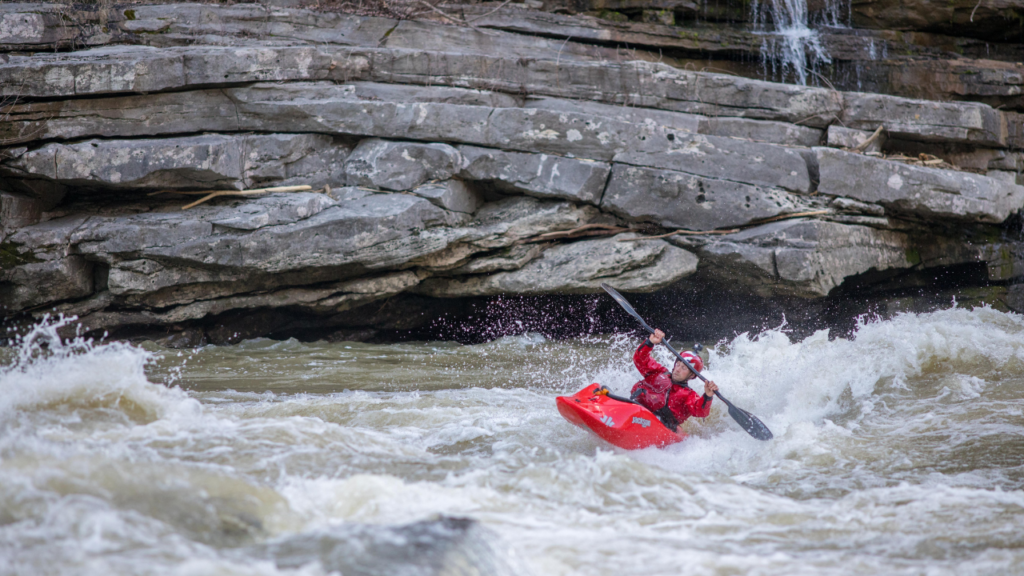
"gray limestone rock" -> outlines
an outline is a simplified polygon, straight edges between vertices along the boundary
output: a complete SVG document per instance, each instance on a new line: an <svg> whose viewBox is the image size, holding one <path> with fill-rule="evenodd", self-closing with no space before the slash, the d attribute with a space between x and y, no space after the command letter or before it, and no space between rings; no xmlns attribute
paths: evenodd
<svg viewBox="0 0 1024 576"><path fill-rule="evenodd" d="M356 200L376 193L380 193L382 192L371 189L359 187L353 187L346 186L342 187L329 189L326 193L331 198L338 201Z"/></svg>
<svg viewBox="0 0 1024 576"><path fill-rule="evenodd" d="M999 223L1024 205L1024 188L1013 184L1020 172L1020 116L972 103L927 101L782 84L683 70L652 61L653 52L619 58L615 48L490 30L241 4L228 6L190 4L92 8L0 4L0 51L0 96L4 101L0 156L0 301L5 313L60 304L62 310L86 315L90 328L186 322L238 310L298 309L326 317L409 290L437 297L595 292L604 281L626 290L656 290L695 272L697 257L677 246L694 247L703 259L702 275L767 295L824 296L848 277L868 271L985 262L992 280L1006 281L1023 274L1015 245L991 243L975 247L954 239L910 240L898 229L920 234L923 227L899 218ZM748 225L764 218L828 205L828 221L795 220L765 224L737 233L621 243L629 236L554 243L540 235L593 223L622 225L622 219L699 230ZM250 188L288 184L335 185L327 194L283 194L246 198L219 198L183 213L177 196L78 195L89 190ZM827 126L828 146L853 146L883 122L893 150L925 152L993 177L901 164L818 147ZM670 28L628 24L616 34L661 35L682 47L691 42ZM588 19L584 38L597 39L606 30ZM568 17L536 14L545 26Z"/></svg>
<svg viewBox="0 0 1024 576"><path fill-rule="evenodd" d="M343 165L351 150L351 144L323 134L298 134L278 133L239 136L239 144L242 154L242 182L246 188L254 188L299 185L308 185L318 190L328 184L341 184L344 179Z"/></svg>
<svg viewBox="0 0 1024 576"><path fill-rule="evenodd" d="M758 142L771 143L792 146L812 147L820 144L824 132L820 129L783 122L724 117L701 117L698 132L704 134L743 139Z"/></svg>
<svg viewBox="0 0 1024 576"><path fill-rule="evenodd" d="M512 95L486 90L441 86L428 86L393 84L385 84L373 82L353 82L344 84L344 89L356 99L411 103L422 103L426 102L497 108L510 107L519 107L522 99Z"/></svg>
<svg viewBox="0 0 1024 576"><path fill-rule="evenodd" d="M727 117L713 117L632 106L612 105L582 100L569 100L554 98L535 98L527 102L526 107L586 114L642 125L659 126L678 131L744 139L752 141L811 147L819 145L823 133L820 129L795 125L790 123Z"/></svg>
<svg viewBox="0 0 1024 576"><path fill-rule="evenodd" d="M220 314L234 310L249 310L263 308L290 308L325 315L338 313L403 292L419 283L420 279L414 272L403 271L359 279L318 285L314 287L294 287L202 300L160 311L137 310L120 312L102 310L85 315L81 320L86 330L93 331L134 324L151 325L168 325Z"/></svg>
<svg viewBox="0 0 1024 576"><path fill-rule="evenodd" d="M969 102L937 102L911 99L879 94L846 93L844 97L846 105L842 114L842 122L846 127L874 132L882 124L890 137L924 141L941 141L970 143L1001 148L1007 145L1007 134L1006 121L1000 112L985 104Z"/></svg>
<svg viewBox="0 0 1024 576"><path fill-rule="evenodd" d="M476 213L470 225L468 238L474 245L484 249L505 248L519 241L528 239L548 232L570 230L599 219L601 213L593 206L580 206L565 202L544 200L528 197L508 197L482 206Z"/></svg>
<svg viewBox="0 0 1024 576"><path fill-rule="evenodd" d="M336 200L324 194L298 192L294 193L280 193L264 196L239 204L228 214L207 216L206 220L218 227L249 231L271 226L294 223L316 215L324 210L339 204Z"/></svg>
<svg viewBox="0 0 1024 576"><path fill-rule="evenodd" d="M907 213L926 218L940 218L981 222L1000 223L1024 205L1024 187L994 179L969 173L915 166L827 148L815 148L820 172L819 193L880 204L893 211Z"/></svg>
<svg viewBox="0 0 1024 576"><path fill-rule="evenodd" d="M448 180L440 182L428 183L415 188L410 192L427 199L441 208L452 211L472 214L483 202L482 197L475 191L460 180Z"/></svg>
<svg viewBox="0 0 1024 576"><path fill-rule="evenodd" d="M615 164L600 207L633 221L652 222L667 228L683 228L691 230L705 230L744 225L756 220L808 209L810 202L780 189L757 186L726 180L707 178L679 172Z"/></svg>
<svg viewBox="0 0 1024 576"><path fill-rule="evenodd" d="M1019 313L1024 313L1024 284L1018 284L1010 285L1006 298L1006 303L1009 308Z"/></svg>
<svg viewBox="0 0 1024 576"><path fill-rule="evenodd" d="M519 108L496 108L428 102L406 103L357 99L350 88L328 84L311 83L304 85L258 85L224 91L235 101L240 124L254 130L280 130L287 125L292 130L346 134L358 134L387 138L398 138L431 142L446 141L523 151L575 156L606 161L620 151L634 148L664 132L664 128L630 123L581 113Z"/></svg>
<svg viewBox="0 0 1024 576"><path fill-rule="evenodd" d="M865 214L873 216L883 216L885 213L884 207L878 205L865 203L841 197L838 197L829 202L829 206L841 212L853 214Z"/></svg>
<svg viewBox="0 0 1024 576"><path fill-rule="evenodd" d="M305 42L319 44L364 45L377 46L396 25L397 21L381 18L369 18L347 14L291 9L254 4L239 4L227 6L182 3L174 4L132 5L119 9L106 5L98 10L89 6L62 4L0 4L0 47L26 51L70 46L75 47L101 45L113 42L121 42L162 46L185 46L200 43L210 45L241 45L255 38L269 38L281 43Z"/></svg>
<svg viewBox="0 0 1024 576"><path fill-rule="evenodd" d="M635 236L627 234L614 237L556 245L546 250L543 255L517 270L488 275L453 278L429 278L414 289L420 293L436 297L462 297L507 294L593 293L600 291L600 283L607 283L625 291L653 291L667 286L696 271L697 258L691 253L660 240L633 242L618 242Z"/></svg>
<svg viewBox="0 0 1024 576"><path fill-rule="evenodd" d="M319 46L267 46L257 42L249 42L243 46L229 47L178 48L173 50L181 54L183 72L189 86L201 86L213 84L229 84L255 82L321 80L329 77L333 63L330 52Z"/></svg>
<svg viewBox="0 0 1024 576"><path fill-rule="evenodd" d="M596 160L609 160L618 153L640 145L649 138L653 140L656 134L664 133L665 129L655 124L639 124L577 112L514 108L498 108L486 118L486 129L483 140L460 140L466 143L478 143L500 148L586 158Z"/></svg>
<svg viewBox="0 0 1024 576"><path fill-rule="evenodd" d="M35 255L23 250L24 246L18 241L0 243L0 258L4 264L0 272L0 313L9 313L46 304L87 296L93 292L94 286L93 265L80 255L43 254Z"/></svg>
<svg viewBox="0 0 1024 576"><path fill-rule="evenodd" d="M766 297L785 295L812 298L825 296L848 277L872 270L908 268L913 265L909 239L902 233L861 226L805 219L795 219L765 224L725 236L713 237L672 237L672 242L695 250L701 259L702 269L708 276L726 284L746 286L756 294Z"/></svg>
<svg viewBox="0 0 1024 576"><path fill-rule="evenodd" d="M195 43L233 45L247 44L253 37L273 39L282 43L306 42L316 44L362 45L377 46L399 22L387 18L365 17L348 14L284 8L251 3L225 6L212 6L208 4L166 4L142 5L134 7L134 18L117 24L123 31L132 35L133 40L163 46L186 45Z"/></svg>
<svg viewBox="0 0 1024 576"><path fill-rule="evenodd" d="M403 20L386 38L385 47L473 55L515 54L515 58L555 60L595 60L614 61L618 55L615 48L591 45L499 31L439 25L431 22L411 20ZM636 58L651 58L651 55L640 55Z"/></svg>
<svg viewBox="0 0 1024 576"><path fill-rule="evenodd" d="M49 138L69 139L94 136L123 137L211 131L309 132L466 143L509 149L609 160L617 153L637 149L657 151L670 144L670 130L660 125L632 123L583 113L519 108L497 108L429 102L404 103L360 98L354 87L316 83L260 84L238 88L52 102L17 104L9 108L9 121L0 126L0 137L11 144ZM751 146L769 146L730 140Z"/></svg>
<svg viewBox="0 0 1024 576"><path fill-rule="evenodd" d="M243 47L195 46L160 49L147 46L105 46L88 50L11 57L0 65L0 96L40 97L79 96L129 92L139 93L245 82L323 80L331 75L332 55L317 46L277 46L254 41Z"/></svg>
<svg viewBox="0 0 1024 576"><path fill-rule="evenodd" d="M17 297L20 307L71 297L39 290L32 274L39 261L56 259L73 247L74 252L91 261L101 261L110 267L106 285L111 293L155 308L282 286L346 279L397 268L415 259L443 250L469 232L458 227L468 222L468 218L438 208L421 198L404 194L377 194L337 203L323 194L278 194L254 200L230 200L220 204L208 203L188 211L172 208L131 214L65 217L22 228L7 240L17 247L18 265L4 271L3 281L22 292L35 292L35 298Z"/></svg>
<svg viewBox="0 0 1024 576"><path fill-rule="evenodd" d="M430 180L447 180L457 173L462 163L462 159L457 149L445 144L425 144L409 142L398 142L376 139L368 139L359 143L347 160L344 168L347 184L353 186L362 186L397 191L410 190Z"/></svg>
<svg viewBox="0 0 1024 576"><path fill-rule="evenodd" d="M0 3L0 48L28 51L66 46L77 41L82 45L102 44L110 40L110 35L102 30L104 22L94 16L90 18L88 10L76 13L77 18L66 18L70 7L57 3Z"/></svg>
<svg viewBox="0 0 1024 576"><path fill-rule="evenodd" d="M31 56L11 56L7 62L0 63L0 96L45 97L75 96L123 92L154 92L172 88L181 88L189 85L183 67L182 53L139 46L110 46L67 53L36 54Z"/></svg>
<svg viewBox="0 0 1024 576"><path fill-rule="evenodd" d="M0 191L0 243L10 233L19 228L37 223L41 220L43 212L47 207L45 201L37 197L28 196Z"/></svg>
<svg viewBox="0 0 1024 576"><path fill-rule="evenodd" d="M815 127L824 127L837 117L843 106L843 94L826 89L774 83L726 75L683 71L661 65L649 65L653 69L651 75L655 88L651 93L657 94L663 90L668 103L660 108L701 113L710 116L728 116L783 121Z"/></svg>
<svg viewBox="0 0 1024 576"><path fill-rule="evenodd" d="M670 133L662 137L643 142L642 147L621 152L615 156L614 162L663 169L701 176L768 187L779 187L798 192L811 192L811 175L805 158L801 150L728 138L680 133Z"/></svg>
<svg viewBox="0 0 1024 576"><path fill-rule="evenodd" d="M98 50L26 57L13 55L0 68L0 89L11 95L79 95L126 91L140 92L220 83L276 80L359 79L483 88L514 94L565 97L702 114L777 120L823 128L841 115L848 126L871 130L880 122L892 122L891 132L902 137L921 140L944 140L1002 146L1016 137L1014 122L985 104L941 103L762 82L732 76L685 71L642 59L654 59L653 53L639 52L630 56L638 60L622 62L615 49L490 30L464 29L425 22L393 20L299 10L269 10L251 5L217 7L192 5L139 6L125 11L86 11L55 5L16 5L1 12L0 45L30 47L73 42L85 46L118 42L149 44L144 47L106 46ZM758 140L779 142L776 131L762 129ZM726 131L711 130L715 135L743 132L753 128L728 127Z"/></svg>
<svg viewBox="0 0 1024 576"><path fill-rule="evenodd" d="M518 192L538 197L559 198L592 204L600 202L608 178L609 164L587 160L572 159L559 156L513 152L469 146L458 146L463 159L463 166L458 175L464 179L492 183L497 189L507 192Z"/></svg>
<svg viewBox="0 0 1024 576"><path fill-rule="evenodd" d="M172 134L189 134L207 131L237 132L246 130L240 127L235 102L222 90L168 93L48 102L37 102L12 105L6 109L7 121L0 124L0 140L12 144L37 140L55 139L66 140L90 137L150 137Z"/></svg>
<svg viewBox="0 0 1024 576"><path fill-rule="evenodd" d="M697 133L702 117L697 115L638 107L606 104L582 100L569 100L553 98L534 98L526 102L526 107L546 110L570 112L589 115L642 125L660 126L679 131Z"/></svg>
<svg viewBox="0 0 1024 576"><path fill-rule="evenodd" d="M475 257L466 264L448 271L452 275L486 274L499 271L514 270L521 268L526 264L541 255L545 246L539 243L514 245L485 255Z"/></svg>
<svg viewBox="0 0 1024 576"><path fill-rule="evenodd" d="M37 130L49 137L70 137L92 133L132 133L164 130L169 115L181 116L180 130L200 122L219 124L223 130L249 129L262 131L297 130L316 132L478 144L499 148L622 162L801 192L811 192L812 174L802 150L735 139L673 131L657 125L632 123L581 113L519 108L492 108L427 102L410 104L356 99L346 87L320 83L284 85L257 85L229 90L160 95L136 101L139 97L116 98L100 107L101 99L84 101L69 109L52 110L58 118L20 122L21 118L44 110L28 105L0 130L8 129L11 139L17 142L27 130ZM374 179L388 178L380 170L394 174L395 170L372 166L376 154L385 154L384 144L365 144L365 150L356 150L348 162L362 175L348 183L407 190L429 176L414 171L390 184L373 184ZM109 106L119 104L144 106L145 112L127 117L110 112ZM181 105L190 98L202 109L185 115ZM398 144L390 144L387 153L397 154ZM229 117L224 98L232 103ZM446 179L447 172L433 177Z"/></svg>
<svg viewBox="0 0 1024 576"><path fill-rule="evenodd" d="M61 309L84 316L84 325L96 330L129 325L169 325L239 309L297 307L316 314L331 314L406 290L419 283L426 270L458 270L475 274L517 269L540 256L540 244L515 245L517 241L550 231L572 229L597 217L596 208L522 197L509 198L483 206L473 220L438 208L412 194L342 194L340 202L325 194L284 193L255 198L218 200L184 212L174 207L65 217L21 228L5 242L0 286L7 312L91 295L96 284L101 291L96 296ZM666 271L638 270L618 257L619 277L639 289L649 280L660 284ZM102 287L93 271L93 261L102 263ZM470 257L481 251L487 254L477 262ZM414 266L419 271L400 271Z"/></svg>
<svg viewBox="0 0 1024 576"><path fill-rule="evenodd" d="M827 130L827 144L829 147L842 148L855 148L859 146L869 139L873 133L869 131L852 129L837 125L830 125ZM885 130L870 144L862 151L866 152L881 152L886 140Z"/></svg>
<svg viewBox="0 0 1024 576"><path fill-rule="evenodd" d="M109 140L96 139L72 144L51 143L1 163L0 167L17 176L48 179L65 186L117 189L242 189L273 185L287 185L298 182L318 186L341 177L341 165L349 150L347 146L335 144L331 137L311 134L233 135L207 135L157 139Z"/></svg>
<svg viewBox="0 0 1024 576"><path fill-rule="evenodd" d="M736 77L679 71L671 67L647 62L586 62L560 56L551 60L523 60L521 52L501 52L491 45L484 51L457 51L449 43L432 50L427 47L403 48L396 35L390 35L386 48L361 48L328 50L320 46L283 46L249 40L244 47L194 46L157 50L147 47L106 47L90 51L28 57L13 56L0 69L0 90L6 95L31 96L76 95L151 91L237 82L318 80L328 78L338 81L366 80L431 86L434 91L448 86L517 94L563 97L642 107L639 114L663 117L666 127L683 121L677 128L695 130L695 119L655 109L723 116L736 116L824 125L833 118L840 105L827 92L816 89L760 82ZM435 25L429 34L446 33L467 34L463 29ZM404 21L399 29L423 25ZM508 94L488 98L509 100ZM565 102L543 104L568 106ZM583 102L579 106L601 105ZM516 53L515 59L502 55Z"/></svg>
<svg viewBox="0 0 1024 576"><path fill-rule="evenodd" d="M1024 184L1024 180L1018 172L1014 171L992 170L986 171L986 176L993 179L1002 181L1011 184L1019 185Z"/></svg>

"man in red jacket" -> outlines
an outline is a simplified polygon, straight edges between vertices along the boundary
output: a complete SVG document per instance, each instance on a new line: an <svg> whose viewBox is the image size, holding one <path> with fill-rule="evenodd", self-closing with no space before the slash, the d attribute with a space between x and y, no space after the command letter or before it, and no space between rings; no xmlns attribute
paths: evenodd
<svg viewBox="0 0 1024 576"><path fill-rule="evenodd" d="M654 334L638 347L633 357L635 365L643 377L632 389L631 398L650 410L669 428L674 431L683 422L691 416L703 418L709 415L714 393L719 389L712 380L705 383L703 396L696 393L686 382L697 376L677 359L671 372L650 356L653 347L661 343L664 337L664 332L656 329ZM681 355L698 371L703 370L703 362L698 356L690 352L685 352Z"/></svg>

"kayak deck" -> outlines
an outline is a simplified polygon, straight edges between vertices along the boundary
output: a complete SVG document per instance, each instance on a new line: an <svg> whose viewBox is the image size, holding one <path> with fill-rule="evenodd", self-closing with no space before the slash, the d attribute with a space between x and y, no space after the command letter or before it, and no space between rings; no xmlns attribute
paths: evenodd
<svg viewBox="0 0 1024 576"><path fill-rule="evenodd" d="M664 446L679 442L686 438L686 434L673 432L662 424L652 412L640 405L617 400L594 393L602 387L598 384L592 384L573 395L556 397L556 405L561 415L570 422L589 431L612 445L626 449L639 449L654 446Z"/></svg>

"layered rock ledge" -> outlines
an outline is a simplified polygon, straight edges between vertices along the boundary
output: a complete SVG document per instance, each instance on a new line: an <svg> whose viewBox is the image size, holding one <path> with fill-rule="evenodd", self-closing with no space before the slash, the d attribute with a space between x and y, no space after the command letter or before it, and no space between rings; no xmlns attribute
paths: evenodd
<svg viewBox="0 0 1024 576"><path fill-rule="evenodd" d="M0 311L6 325L17 326L53 313L76 314L89 334L193 334L180 342L226 342L257 335L308 333L358 338L427 326L458 300L489 297L596 294L603 281L628 292L704 290L781 302L817 302L854 285L866 293L920 286L943 271L970 270L970 286L1006 288L1023 274L1018 236L1024 140L1019 114L980 102L937 101L788 84L679 68L651 52L622 55L591 19L515 8L533 27L512 25L503 7L469 27L256 5L145 5L74 14L76 26L58 25L51 4L7 4L0 11L0 198ZM221 196L184 210L198 192L306 185L306 191ZM468 19L479 6L458 12Z"/></svg>

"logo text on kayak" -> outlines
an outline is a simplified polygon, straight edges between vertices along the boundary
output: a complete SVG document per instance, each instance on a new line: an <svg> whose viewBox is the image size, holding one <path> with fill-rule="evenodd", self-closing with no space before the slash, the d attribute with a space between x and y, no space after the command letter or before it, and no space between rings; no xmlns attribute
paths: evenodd
<svg viewBox="0 0 1024 576"><path fill-rule="evenodd" d="M641 425L644 429L650 426L650 421L646 419L639 417L634 416L632 419L632 423Z"/></svg>
<svg viewBox="0 0 1024 576"><path fill-rule="evenodd" d="M610 416L606 415L603 415L600 421L609 427L613 427L615 425L614 421Z"/></svg>

